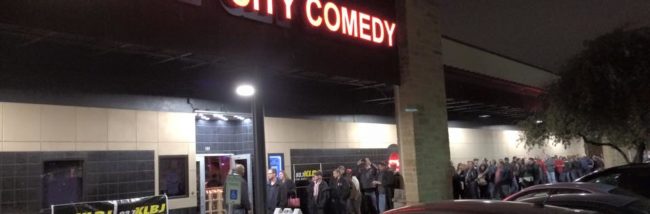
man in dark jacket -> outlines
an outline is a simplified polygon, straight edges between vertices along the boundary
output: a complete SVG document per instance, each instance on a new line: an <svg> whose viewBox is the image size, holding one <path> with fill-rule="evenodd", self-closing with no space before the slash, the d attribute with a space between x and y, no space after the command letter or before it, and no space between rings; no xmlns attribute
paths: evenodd
<svg viewBox="0 0 650 214"><path fill-rule="evenodd" d="M374 183L377 185L378 197L377 202L378 200L378 208L380 214L390 208L389 204L392 199L392 188L394 181L394 173L389 171L385 162L380 162L378 165L378 181Z"/></svg>
<svg viewBox="0 0 650 214"><path fill-rule="evenodd" d="M358 171L361 191L363 195L362 200L362 213L368 214L372 214L377 213L378 208L376 190L377 192L377 187L375 183L378 179L377 174L377 170L370 161L368 157L364 159L360 160L357 164L359 167Z"/></svg>
<svg viewBox="0 0 650 214"><path fill-rule="evenodd" d="M340 169L334 169L333 172L333 176L330 182L330 195L333 207L331 210L336 214L347 214L347 205L350 198L351 192L351 188L350 184L347 179L343 177L344 172Z"/></svg>
<svg viewBox="0 0 650 214"><path fill-rule="evenodd" d="M317 171L312 178L312 180L309 185L307 189L308 193L308 208L310 214L324 214L325 207L329 199L329 194L330 190L328 184L322 180L322 172Z"/></svg>
<svg viewBox="0 0 650 214"><path fill-rule="evenodd" d="M266 187L266 191L267 195L266 204L267 214L272 214L276 208L282 208L286 207L287 203L287 193L280 181L278 181L277 176L277 171L274 169L268 169L267 172L267 178L268 182Z"/></svg>

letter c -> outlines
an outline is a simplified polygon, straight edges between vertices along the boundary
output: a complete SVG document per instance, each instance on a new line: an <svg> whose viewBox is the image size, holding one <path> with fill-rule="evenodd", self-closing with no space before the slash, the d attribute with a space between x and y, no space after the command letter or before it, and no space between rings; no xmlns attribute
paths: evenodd
<svg viewBox="0 0 650 214"><path fill-rule="evenodd" d="M307 0L305 8L306 10L306 15L308 19L308 21L312 26L317 27L321 26L323 19L319 16L315 19L312 14L312 4L315 4L318 9L322 9L322 5L320 1L318 0Z"/></svg>
<svg viewBox="0 0 650 214"><path fill-rule="evenodd" d="M247 7L249 5L250 1L251 0L226 0L227 4L232 7Z"/></svg>

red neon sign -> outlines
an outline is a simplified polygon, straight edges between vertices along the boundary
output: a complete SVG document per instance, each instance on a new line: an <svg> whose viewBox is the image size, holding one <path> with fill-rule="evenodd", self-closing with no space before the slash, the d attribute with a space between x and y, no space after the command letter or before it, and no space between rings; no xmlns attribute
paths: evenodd
<svg viewBox="0 0 650 214"><path fill-rule="evenodd" d="M301 10L306 23L311 27L333 33L390 47L394 47L396 25L394 21L387 20L363 11L356 10L345 6L338 5L337 3L318 0L305 0ZM286 21L290 21L293 17L292 8L295 7L294 0L223 0L227 7L238 9L244 9L245 11L257 14L263 17L275 16L274 8L279 9L283 14L277 17L283 17ZM246 17L251 18L251 16L242 15ZM265 22L271 22L273 21L263 20ZM263 4L265 8L261 8Z"/></svg>

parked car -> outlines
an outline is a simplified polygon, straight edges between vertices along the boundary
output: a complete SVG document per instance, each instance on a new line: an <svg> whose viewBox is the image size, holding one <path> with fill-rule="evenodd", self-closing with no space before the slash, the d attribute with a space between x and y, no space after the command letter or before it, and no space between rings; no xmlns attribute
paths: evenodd
<svg viewBox="0 0 650 214"><path fill-rule="evenodd" d="M587 210L610 214L650 214L650 201L644 198L632 197L620 195L602 194L596 193L598 194L563 194L529 198L520 201L525 202L532 203L538 206L543 206L550 205L569 208Z"/></svg>
<svg viewBox="0 0 650 214"><path fill-rule="evenodd" d="M586 182L606 184L620 187L648 198L650 198L650 164L646 163L638 163L636 164L631 164L599 170L584 176L575 180L577 182Z"/></svg>
<svg viewBox="0 0 650 214"><path fill-rule="evenodd" d="M456 200L454 201L444 201L411 206L404 207L384 212L386 214L468 214L501 214L505 213L512 214L569 214L580 214L587 213L591 214L596 212L576 209L558 207L550 205L546 206L535 206L535 204L528 203L481 200Z"/></svg>
<svg viewBox="0 0 650 214"><path fill-rule="evenodd" d="M603 184L595 183L585 183L579 182L577 183L566 183L544 184L532 186L522 190L504 199L504 201L520 201L529 198L540 197L544 197L549 195L562 194L578 194L583 193L594 194L598 193L603 194L612 194L629 196L634 197L644 197L629 191L620 188L615 186Z"/></svg>

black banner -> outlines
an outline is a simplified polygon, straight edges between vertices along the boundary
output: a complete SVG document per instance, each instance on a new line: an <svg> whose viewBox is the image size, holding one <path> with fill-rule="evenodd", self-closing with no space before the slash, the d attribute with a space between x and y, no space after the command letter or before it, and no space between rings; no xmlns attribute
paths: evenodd
<svg viewBox="0 0 650 214"><path fill-rule="evenodd" d="M58 205L52 205L52 214L115 214L116 208L116 201L99 201L97 202L88 202L68 204Z"/></svg>
<svg viewBox="0 0 650 214"><path fill-rule="evenodd" d="M151 197L146 197L129 199L125 199L117 201L117 206L118 214L164 214L168 213L167 198L166 196L153 196Z"/></svg>
<svg viewBox="0 0 650 214"><path fill-rule="evenodd" d="M69 204L55 205L52 206L52 214L168 214L167 197L165 196L152 196L150 197L146 197L129 199L115 200L109 201L87 202Z"/></svg>
<svg viewBox="0 0 650 214"><path fill-rule="evenodd" d="M297 181L309 181L315 172L322 170L322 165L319 163L315 164L294 164L293 166L294 176L294 180Z"/></svg>

